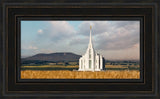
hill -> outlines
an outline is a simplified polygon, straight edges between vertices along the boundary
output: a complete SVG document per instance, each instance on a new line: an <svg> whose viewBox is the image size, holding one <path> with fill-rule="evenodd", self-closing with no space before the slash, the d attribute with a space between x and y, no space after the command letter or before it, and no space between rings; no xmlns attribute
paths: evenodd
<svg viewBox="0 0 160 99"><path fill-rule="evenodd" d="M63 61L64 62L74 61L78 61L81 56L82 55L78 55L73 53L66 52L68 53L64 52L60 52L62 53L56 53L44 54L46 53L37 54L33 56L24 58L22 58L22 61L31 60L32 60L35 61L33 60L46 61L61 62Z"/></svg>

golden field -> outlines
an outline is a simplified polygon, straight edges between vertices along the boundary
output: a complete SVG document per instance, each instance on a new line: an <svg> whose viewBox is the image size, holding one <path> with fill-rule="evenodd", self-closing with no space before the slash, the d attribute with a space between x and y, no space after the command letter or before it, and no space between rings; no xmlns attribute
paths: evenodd
<svg viewBox="0 0 160 99"><path fill-rule="evenodd" d="M53 70L47 70L43 71L39 70L22 70L21 73L21 79L140 79L140 71L138 70L109 70L97 72L81 71L77 71L61 70L57 70L59 71Z"/></svg>
<svg viewBox="0 0 160 99"><path fill-rule="evenodd" d="M41 66L21 66L21 68L49 68L47 67L54 68L77 68L80 66L76 65L74 66L70 65L66 66L60 65L43 65ZM105 65L105 68L128 68L128 66L120 65L113 65L115 66L111 65ZM130 66L133 67L139 67L139 65L135 66Z"/></svg>

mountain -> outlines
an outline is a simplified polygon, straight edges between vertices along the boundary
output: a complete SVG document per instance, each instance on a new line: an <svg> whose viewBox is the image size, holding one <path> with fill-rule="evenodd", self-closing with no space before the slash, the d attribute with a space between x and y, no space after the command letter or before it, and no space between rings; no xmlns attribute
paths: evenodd
<svg viewBox="0 0 160 99"><path fill-rule="evenodd" d="M81 56L82 55L78 55L73 53L65 52L61 52L63 53L53 53L47 54L43 53L34 55L34 56L23 58L22 59L23 61L28 60L33 60L48 61L60 62L64 61L66 62L71 61L78 61Z"/></svg>

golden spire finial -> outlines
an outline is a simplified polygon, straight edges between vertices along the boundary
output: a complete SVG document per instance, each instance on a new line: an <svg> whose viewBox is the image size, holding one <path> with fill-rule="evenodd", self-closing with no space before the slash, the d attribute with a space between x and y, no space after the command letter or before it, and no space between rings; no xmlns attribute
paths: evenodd
<svg viewBox="0 0 160 99"><path fill-rule="evenodd" d="M90 29L92 29L92 26L90 24Z"/></svg>

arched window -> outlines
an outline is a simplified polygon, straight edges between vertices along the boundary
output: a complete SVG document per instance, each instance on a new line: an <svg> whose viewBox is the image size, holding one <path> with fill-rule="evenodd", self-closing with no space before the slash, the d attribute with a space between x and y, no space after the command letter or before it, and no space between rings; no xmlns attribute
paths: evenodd
<svg viewBox="0 0 160 99"><path fill-rule="evenodd" d="M100 68L100 55L99 57L99 70Z"/></svg>
<svg viewBox="0 0 160 99"><path fill-rule="evenodd" d="M89 68L91 68L91 60L89 60Z"/></svg>
<svg viewBox="0 0 160 99"><path fill-rule="evenodd" d="M91 60L91 49L89 49L89 68L91 68L92 61Z"/></svg>
<svg viewBox="0 0 160 99"><path fill-rule="evenodd" d="M89 49L89 60L91 57L91 49Z"/></svg>
<svg viewBox="0 0 160 99"><path fill-rule="evenodd" d="M81 70L83 67L83 61L81 59Z"/></svg>

